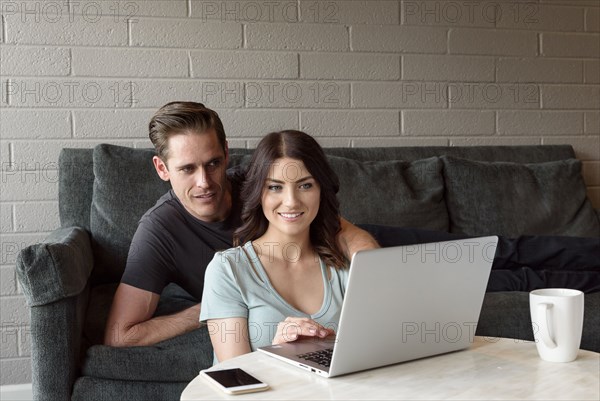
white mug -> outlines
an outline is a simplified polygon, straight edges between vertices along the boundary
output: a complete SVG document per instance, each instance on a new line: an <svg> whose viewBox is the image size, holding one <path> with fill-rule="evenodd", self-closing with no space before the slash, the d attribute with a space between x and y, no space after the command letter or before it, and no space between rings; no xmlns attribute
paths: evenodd
<svg viewBox="0 0 600 401"><path fill-rule="evenodd" d="M581 341L584 309L584 295L581 291L571 289L549 288L530 291L530 312L537 349L541 359L553 362L568 362L576 360Z"/></svg>

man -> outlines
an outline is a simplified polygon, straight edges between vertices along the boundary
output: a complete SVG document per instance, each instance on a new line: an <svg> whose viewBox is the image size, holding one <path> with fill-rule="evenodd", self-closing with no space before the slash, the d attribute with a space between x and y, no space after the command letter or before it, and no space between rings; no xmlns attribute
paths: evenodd
<svg viewBox="0 0 600 401"><path fill-rule="evenodd" d="M149 123L149 136L158 154L152 158L154 166L161 180L169 181L172 187L141 219L130 248L126 268L114 298L105 333L105 344L115 346L137 346L150 345L195 329L199 327L200 304L168 316L153 317L162 291L169 282L175 282L198 300L202 297L204 270L217 250L231 248L233 231L241 225L239 190L244 177L240 170L227 171L229 156L224 129L218 114L201 104L192 102L173 102L161 107ZM337 237L348 258L359 249L379 247L370 235L342 219L342 230Z"/></svg>

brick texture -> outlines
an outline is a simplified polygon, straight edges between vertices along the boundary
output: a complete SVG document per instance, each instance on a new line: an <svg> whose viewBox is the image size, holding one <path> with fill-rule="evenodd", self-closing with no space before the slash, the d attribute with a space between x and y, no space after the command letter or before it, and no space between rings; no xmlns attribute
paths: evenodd
<svg viewBox="0 0 600 401"><path fill-rule="evenodd" d="M296 53L274 52L264 52L214 51L193 51L191 54L191 64L192 76L203 79L208 78L242 78L269 79L298 78L298 57Z"/></svg>
<svg viewBox="0 0 600 401"><path fill-rule="evenodd" d="M299 129L299 119L297 111L288 110L277 113L267 110L251 110L229 109L223 109L218 112L224 124L225 131L228 138L260 137L269 132L290 129ZM233 146L230 139L230 148Z"/></svg>
<svg viewBox="0 0 600 401"><path fill-rule="evenodd" d="M581 60L519 58L499 58L497 62L497 80L500 82L533 82L556 83L581 83L583 79L582 74L583 69Z"/></svg>
<svg viewBox="0 0 600 401"><path fill-rule="evenodd" d="M190 0L191 13L191 17L199 19L204 22L208 21L254 23L264 22L297 23L299 20L298 5L297 1L257 1L250 2L235 0L209 1L202 0Z"/></svg>
<svg viewBox="0 0 600 401"><path fill-rule="evenodd" d="M261 24L252 24L246 26L246 39L248 49L292 50L335 51L343 51L348 50L348 37L347 28L341 25L315 24L273 24L269 25Z"/></svg>
<svg viewBox="0 0 600 401"><path fill-rule="evenodd" d="M471 135L493 135L495 130L494 112L488 111L415 111L410 110L402 112L402 124L403 134L408 135L438 135L442 136Z"/></svg>
<svg viewBox="0 0 600 401"><path fill-rule="evenodd" d="M550 33L541 33L541 51L544 56L555 57L571 57L596 58L600 57L600 37L596 34L572 34Z"/></svg>
<svg viewBox="0 0 600 401"><path fill-rule="evenodd" d="M461 81L490 82L494 81L495 71L495 60L491 57L450 56L446 55L440 56L407 55L402 57L402 78L406 80L428 80L451 81Z"/></svg>
<svg viewBox="0 0 600 401"><path fill-rule="evenodd" d="M242 48L242 25L237 23L223 23L210 21L175 19L168 20L140 19L138 23L132 24L131 33L131 42L133 46L152 47L189 48L232 49Z"/></svg>
<svg viewBox="0 0 600 401"><path fill-rule="evenodd" d="M505 55L524 56L533 56L537 55L537 35L535 32L492 30L471 29L451 29L449 35L449 52L453 54Z"/></svg>
<svg viewBox="0 0 600 401"><path fill-rule="evenodd" d="M2 75L23 76L31 75L42 76L65 76L69 75L70 69L70 51L66 48L48 48L44 47L40 48L11 46L4 46L0 48L0 70Z"/></svg>
<svg viewBox="0 0 600 401"><path fill-rule="evenodd" d="M585 115L585 133L588 134L600 134L600 112L586 112Z"/></svg>
<svg viewBox="0 0 600 401"><path fill-rule="evenodd" d="M383 0L369 0L367 1L361 0L350 1L344 0L322 2L314 1L300 1L300 21L304 22L321 23L356 24L375 24L379 25L388 24L398 25L399 21L399 4L397 1Z"/></svg>
<svg viewBox="0 0 600 401"><path fill-rule="evenodd" d="M10 204L4 204L0 203L0 232L13 232L13 206Z"/></svg>
<svg viewBox="0 0 600 401"><path fill-rule="evenodd" d="M69 110L34 110L12 109L4 109L0 114L0 137L6 140L11 139L42 139L69 138L71 135L71 119Z"/></svg>
<svg viewBox="0 0 600 401"><path fill-rule="evenodd" d="M137 138L148 138L148 124L155 111L151 110L73 110L74 129L73 136L79 139L99 139L116 138L120 139Z"/></svg>
<svg viewBox="0 0 600 401"><path fill-rule="evenodd" d="M583 134L584 128L584 113L580 112L573 112L535 111L499 111L497 120L498 128L498 133L502 135L563 135L568 134L579 135Z"/></svg>
<svg viewBox="0 0 600 401"><path fill-rule="evenodd" d="M54 202L42 202L18 204L15 205L15 220L17 223L15 227L15 232L24 232L51 231L60 225L58 214L58 203L53 201Z"/></svg>
<svg viewBox="0 0 600 401"><path fill-rule="evenodd" d="M314 54L302 54L300 57L300 74L302 78L313 79L359 80L398 80L400 77L400 57L396 55L351 54L320 53Z"/></svg>
<svg viewBox="0 0 600 401"><path fill-rule="evenodd" d="M533 2L513 2L505 2L500 8L499 18L497 16L497 27L505 29L526 29L538 31L559 31L572 32L584 30L584 9L580 7L556 6L545 4L536 4Z"/></svg>
<svg viewBox="0 0 600 401"><path fill-rule="evenodd" d="M362 83L360 82L352 84L352 106L356 108L373 108L412 109L447 108L448 102L448 84L443 82L412 82L406 81L398 83Z"/></svg>
<svg viewBox="0 0 600 401"><path fill-rule="evenodd" d="M103 46L127 46L128 24L124 21L117 21L113 18L92 16L88 18L80 16L69 17L68 13L52 15L46 15L42 13L34 14L19 14L4 15L6 36L4 41L9 44L31 45L62 45ZM42 2L34 2L39 5Z"/></svg>
<svg viewBox="0 0 600 401"><path fill-rule="evenodd" d="M388 52L397 52L434 53L445 53L447 49L447 33L446 29L439 28L406 26L402 27L394 26L378 26L374 27L361 25L351 27L351 45L353 51Z"/></svg>
<svg viewBox="0 0 600 401"><path fill-rule="evenodd" d="M300 117L301 125L301 130L308 132L313 132L320 137L339 136L362 136L367 131L373 132L378 136L392 136L399 135L400 131L399 124L399 113L396 111L307 111L301 113Z"/></svg>
<svg viewBox="0 0 600 401"><path fill-rule="evenodd" d="M183 51L116 49L77 49L72 50L73 64L73 76L92 76L97 75L111 77L188 77L188 59L187 52Z"/></svg>
<svg viewBox="0 0 600 401"><path fill-rule="evenodd" d="M586 60L584 63L584 83L596 84L600 83L600 60Z"/></svg>
<svg viewBox="0 0 600 401"><path fill-rule="evenodd" d="M591 109L596 110L600 109L600 87L596 86L578 86L548 85L542 87L542 107L550 109Z"/></svg>

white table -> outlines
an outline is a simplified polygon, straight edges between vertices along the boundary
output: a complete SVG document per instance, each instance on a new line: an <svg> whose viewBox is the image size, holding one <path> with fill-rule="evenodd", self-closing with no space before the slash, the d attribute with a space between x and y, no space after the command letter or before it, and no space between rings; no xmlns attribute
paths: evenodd
<svg viewBox="0 0 600 401"><path fill-rule="evenodd" d="M271 399L285 400L344 399L542 399L600 400L600 353L580 350L578 357L574 362L566 363L545 362L539 358L534 343L521 340L476 337L472 346L466 350L329 379L321 377L258 352L247 354L218 364L214 369L240 367L271 386L270 390L258 393L229 396L212 386L199 376L189 383L181 395L181 400L248 399L266 400Z"/></svg>

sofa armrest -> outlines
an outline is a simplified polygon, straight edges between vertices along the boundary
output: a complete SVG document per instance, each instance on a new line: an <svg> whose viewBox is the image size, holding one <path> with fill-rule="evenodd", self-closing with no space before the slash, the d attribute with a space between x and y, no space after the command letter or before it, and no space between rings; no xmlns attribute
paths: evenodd
<svg viewBox="0 0 600 401"><path fill-rule="evenodd" d="M32 381L34 399L38 401L62 400L66 401L71 399L72 388L80 370L80 356L82 345L82 334L89 297L88 279L93 267L93 258L89 235L84 229L72 227L57 229L42 243L30 246L22 250L17 259L17 274L30 309L31 321Z"/></svg>
<svg viewBox="0 0 600 401"><path fill-rule="evenodd" d="M32 245L22 250L17 259L16 271L26 299L29 306L38 306L58 301L79 294L85 287L93 267L93 255L89 235L84 229L77 227L55 229L44 242Z"/></svg>

